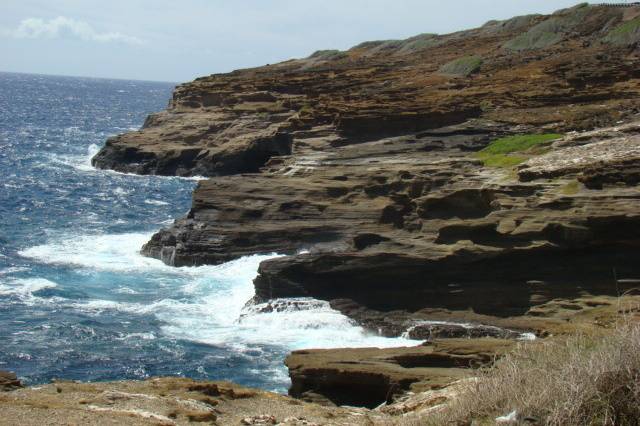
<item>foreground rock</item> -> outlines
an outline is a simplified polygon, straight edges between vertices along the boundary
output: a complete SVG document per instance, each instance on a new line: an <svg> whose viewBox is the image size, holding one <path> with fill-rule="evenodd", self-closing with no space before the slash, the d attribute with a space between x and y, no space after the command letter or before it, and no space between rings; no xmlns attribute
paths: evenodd
<svg viewBox="0 0 640 426"><path fill-rule="evenodd" d="M4 371L0 371L0 391L10 391L22 387L22 385L20 381L14 373Z"/></svg>
<svg viewBox="0 0 640 426"><path fill-rule="evenodd" d="M191 424L312 426L337 425L393 425L405 413L419 414L421 410L427 410L455 394L456 385L444 391L422 393L379 411L353 408L328 407L301 401L281 395L242 387L222 382L200 382L178 378L159 378L143 381L130 381L95 383L62 382L18 390L0 395L0 424L29 426L73 424L92 425L161 425L165 426Z"/></svg>
<svg viewBox="0 0 640 426"><path fill-rule="evenodd" d="M304 425L302 419L307 419L310 424L325 424L328 418L340 418L353 424L363 424L348 410L334 409L330 410L309 404L302 403L280 395L244 388L227 383L215 382L197 382L186 379L164 378L137 382L88 383L60 382L39 387L22 389L0 396L1 424L37 425L50 424L176 425L194 423L227 425L258 424L261 416L272 418L276 421L261 424Z"/></svg>
<svg viewBox="0 0 640 426"><path fill-rule="evenodd" d="M508 350L514 342L506 340L492 339L449 339L437 341L429 345L406 348L379 349L375 348L315 350L304 350L294 351L285 361L291 377L292 385L289 392L292 396L318 402L318 395L337 405L366 406L372 409L382 404L393 402L395 398L409 391L416 392L441 388L468 375L468 369L490 364L494 357L499 356Z"/></svg>
<svg viewBox="0 0 640 426"><path fill-rule="evenodd" d="M60 381L45 385L22 388L15 388L15 375L5 374L0 377L11 382L11 392L0 392L0 424L15 425L71 424L112 425L179 425L192 423L227 425L385 425L422 424L475 381L473 367L485 365L514 345L514 340L483 338L479 339L445 339L413 348L313 350L296 351L287 359L293 383L291 394L323 405L255 389L250 389L224 382L203 382L180 378L159 378L142 381L87 383ZM578 332L599 336L609 331L623 318L627 321L640 319L640 296L626 296L621 298L591 297L572 300L559 300L537 307L528 318L495 319L511 326L528 323L557 337ZM459 321L463 312L440 312L439 317ZM336 407L331 403L365 405L376 409ZM477 314L466 313L477 321L481 319Z"/></svg>

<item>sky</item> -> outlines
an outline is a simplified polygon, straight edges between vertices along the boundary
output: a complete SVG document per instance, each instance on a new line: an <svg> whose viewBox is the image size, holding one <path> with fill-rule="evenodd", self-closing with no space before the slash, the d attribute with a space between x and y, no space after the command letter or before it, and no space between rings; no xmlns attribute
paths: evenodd
<svg viewBox="0 0 640 426"><path fill-rule="evenodd" d="M242 0L0 0L0 71L180 82L191 80L195 77L304 57L319 49L347 49L363 41L405 38L422 33L446 33L477 27L492 19L506 19L514 16L533 13L548 13L577 4L576 0Z"/></svg>

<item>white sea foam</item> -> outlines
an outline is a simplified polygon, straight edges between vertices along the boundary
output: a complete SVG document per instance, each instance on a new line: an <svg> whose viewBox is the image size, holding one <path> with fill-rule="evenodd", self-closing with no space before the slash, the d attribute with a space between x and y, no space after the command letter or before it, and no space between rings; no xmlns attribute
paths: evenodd
<svg viewBox="0 0 640 426"><path fill-rule="evenodd" d="M91 159L100 151L100 147L96 144L91 144L87 149L87 154L85 158L84 157L85 162L84 162L86 166L91 167Z"/></svg>
<svg viewBox="0 0 640 426"><path fill-rule="evenodd" d="M48 264L71 265L101 271L114 271L118 272L160 270L170 272L175 269L165 265L161 261L142 256L139 252L143 244L149 240L152 234L144 233L129 233L127 234L86 235L67 239L63 239L32 247L18 252L22 256Z"/></svg>
<svg viewBox="0 0 640 426"><path fill-rule="evenodd" d="M168 205L169 203L159 200L145 199L144 203L147 204L152 205L156 205L161 206Z"/></svg>
<svg viewBox="0 0 640 426"><path fill-rule="evenodd" d="M130 288L131 287L127 287L121 286L123 287L119 287L113 291L120 294L138 294L139 292L135 290Z"/></svg>
<svg viewBox="0 0 640 426"><path fill-rule="evenodd" d="M29 269L25 267L9 267L0 270L0 276L5 275L7 275L21 272L26 271ZM5 257L1 255L0 255L0 257Z"/></svg>
<svg viewBox="0 0 640 426"><path fill-rule="evenodd" d="M27 300L34 298L33 293L44 289L57 287L56 283L43 278L25 278L21 279L17 279L9 280L5 283L0 283L0 295L9 295L18 296L20 299Z"/></svg>
<svg viewBox="0 0 640 426"><path fill-rule="evenodd" d="M280 308L267 313L259 307L245 308L245 303L254 296L253 280L257 274L258 264L276 255L253 255L215 266L185 267L170 267L158 260L145 257L139 253L140 247L149 240L151 234L142 233L89 235L55 241L23 250L20 254L44 263L76 266L90 271L147 275L152 274L159 284L169 287L168 297L147 302L126 302L111 300L67 301L62 303L90 315L110 311L153 315L163 322L162 332L170 337L229 347L238 351L253 350L260 345L272 345L289 349L339 347L343 346L356 347L374 346L385 347L416 344L416 341L403 338L390 339L370 334L324 302L307 299L300 299L276 302ZM113 292L119 294L136 292L135 281L114 288Z"/></svg>
<svg viewBox="0 0 640 426"><path fill-rule="evenodd" d="M101 148L96 144L92 144L87 147L87 154L77 155L60 155L52 154L50 157L52 165L61 164L70 167L82 172L93 171L95 170L91 164L91 160L98 152ZM45 163L44 166L50 167L50 165Z"/></svg>

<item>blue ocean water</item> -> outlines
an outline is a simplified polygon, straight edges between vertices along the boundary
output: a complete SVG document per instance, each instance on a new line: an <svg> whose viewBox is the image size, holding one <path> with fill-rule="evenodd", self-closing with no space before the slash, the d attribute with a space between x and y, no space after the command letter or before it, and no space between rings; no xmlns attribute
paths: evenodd
<svg viewBox="0 0 640 426"><path fill-rule="evenodd" d="M394 346L408 343L401 339L386 339L370 335L322 302L306 300L307 309L265 313L243 306L253 295L253 282L259 262L271 255L255 255L217 266L173 268L139 254L139 249L154 232L188 211L195 180L129 175L92 169L90 160L108 136L139 128L147 114L165 108L174 85L164 83L0 73L0 369L15 371L28 384L44 383L56 377L86 381L147 378L162 375L175 375L201 379L229 380L246 385L284 392L290 383L282 361L290 350L308 347L365 346Z"/></svg>

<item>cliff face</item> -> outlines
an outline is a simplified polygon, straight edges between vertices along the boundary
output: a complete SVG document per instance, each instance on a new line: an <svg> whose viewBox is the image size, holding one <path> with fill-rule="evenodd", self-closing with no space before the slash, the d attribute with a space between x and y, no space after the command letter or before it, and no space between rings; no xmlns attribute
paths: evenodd
<svg viewBox="0 0 640 426"><path fill-rule="evenodd" d="M129 172L213 176L197 186L190 214L154 236L142 251L173 265L217 263L253 253L275 251L294 255L262 263L256 285L258 299L309 295L324 299L347 298L374 309L416 309L434 306L506 315L526 312L533 304L585 291L612 292L613 269L621 279L635 278L638 243L638 168L640 127L635 124L561 136L568 131L579 131L634 120L638 105L640 59L636 47L640 25L640 9L581 6L548 16L524 16L501 22L491 22L478 29L442 36L425 34L407 40L366 42L345 52L320 51L305 59L202 78L178 87L167 111L149 116L142 130L112 138L94 159L95 165ZM476 153L502 136L555 132L546 145L488 156ZM509 168L519 162L517 174Z"/></svg>
<svg viewBox="0 0 640 426"><path fill-rule="evenodd" d="M638 285L640 237L640 101L640 7L577 6L548 16L532 15L489 24L477 29L441 36L425 34L405 40L366 42L347 51L320 51L304 59L197 79L177 88L167 111L151 115L141 130L111 138L93 161L96 166L134 173L212 177L198 183L189 215L156 234L142 252L175 266L219 263L253 253L278 252L290 255L262 263L255 283L257 300L306 295L332 301L334 306L365 324L394 336L406 330L400 326L412 312L439 309L503 317L539 313L539 306L558 298L572 299L587 293L612 295Z"/></svg>

